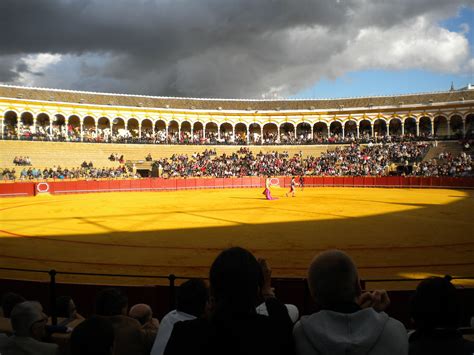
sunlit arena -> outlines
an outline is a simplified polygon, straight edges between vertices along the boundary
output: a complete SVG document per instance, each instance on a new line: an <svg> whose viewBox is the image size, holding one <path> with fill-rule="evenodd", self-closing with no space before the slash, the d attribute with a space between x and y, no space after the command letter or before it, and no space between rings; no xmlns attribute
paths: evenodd
<svg viewBox="0 0 474 355"><path fill-rule="evenodd" d="M132 4L93 0L82 4L60 0L19 4L7 0L0 18L8 29L0 47L0 354L41 354L62 355L97 354L289 354L470 354L474 352L474 162L474 97L471 30L474 7L463 1L425 5L406 2L347 1L292 3L276 1L249 4L236 0L225 4L149 1Z"/></svg>

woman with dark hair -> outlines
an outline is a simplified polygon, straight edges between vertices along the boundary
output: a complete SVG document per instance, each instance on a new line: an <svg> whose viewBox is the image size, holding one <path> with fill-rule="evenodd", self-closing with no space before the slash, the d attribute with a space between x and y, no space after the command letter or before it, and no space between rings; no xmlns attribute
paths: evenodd
<svg viewBox="0 0 474 355"><path fill-rule="evenodd" d="M293 354L292 324L285 306L276 299L270 284L270 272L264 260L258 261L250 252L241 248L235 247L223 251L214 261L210 270L210 277L211 311L208 319L198 319L176 323L166 348L165 355L182 354L228 354L232 355L243 354L254 355L275 354ZM256 307L260 297L264 298L269 313L268 317L256 313Z"/></svg>
<svg viewBox="0 0 474 355"><path fill-rule="evenodd" d="M423 280L418 286L414 297L412 301L411 314L416 330L409 336L409 355L422 355L427 354L431 355L442 354L462 355L466 354L470 355L474 353L474 343L465 340L462 335L457 329L459 326L461 311L457 296L457 289L452 285L450 275L443 278L439 277L433 277Z"/></svg>
<svg viewBox="0 0 474 355"><path fill-rule="evenodd" d="M76 306L73 300L70 296L61 296L56 299L56 314L59 319L58 325L61 326L70 326L68 327L74 326L80 323L84 318L77 311Z"/></svg>

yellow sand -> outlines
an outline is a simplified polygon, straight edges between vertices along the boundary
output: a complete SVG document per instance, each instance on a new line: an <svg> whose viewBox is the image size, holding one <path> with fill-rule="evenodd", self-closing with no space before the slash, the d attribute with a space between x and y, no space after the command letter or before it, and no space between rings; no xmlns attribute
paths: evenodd
<svg viewBox="0 0 474 355"><path fill-rule="evenodd" d="M0 265L5 267L35 268L48 270L151 275L206 276L213 259L222 249L232 246L242 246L249 249L258 256L267 258L276 277L304 277L309 263L317 252L330 248L344 249L354 257L363 278L371 279L382 278L420 277L448 274L462 276L474 276L473 202L472 192L455 190L388 189L354 188L307 188L302 192L298 190L295 198L285 197L286 189L276 188L272 191L280 200L268 201L262 198L261 189L237 189L142 193L109 193L0 199ZM154 279L125 279L59 275L59 281L94 283L158 284ZM24 279L46 279L40 274L0 271L0 277ZM474 285L473 281L462 281L464 285ZM390 283L388 287L401 288Z"/></svg>

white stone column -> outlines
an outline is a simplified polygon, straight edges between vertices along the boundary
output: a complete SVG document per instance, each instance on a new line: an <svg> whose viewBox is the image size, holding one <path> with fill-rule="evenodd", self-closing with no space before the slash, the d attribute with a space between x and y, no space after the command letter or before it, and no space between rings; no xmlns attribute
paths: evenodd
<svg viewBox="0 0 474 355"><path fill-rule="evenodd" d="M235 141L235 127L236 126L232 125L232 139L234 143Z"/></svg>
<svg viewBox="0 0 474 355"><path fill-rule="evenodd" d="M403 121L401 124L401 136L404 137L405 131L404 130L405 124Z"/></svg>
<svg viewBox="0 0 474 355"><path fill-rule="evenodd" d="M451 136L451 130L450 123L450 119L447 119L447 135L449 139Z"/></svg>
<svg viewBox="0 0 474 355"><path fill-rule="evenodd" d="M462 119L463 125L463 137L466 137L466 118L464 118Z"/></svg>
<svg viewBox="0 0 474 355"><path fill-rule="evenodd" d="M83 140L83 120L80 120L80 139L82 143Z"/></svg>
<svg viewBox="0 0 474 355"><path fill-rule="evenodd" d="M419 136L420 134L419 121L416 121L416 136Z"/></svg>
<svg viewBox="0 0 474 355"><path fill-rule="evenodd" d="M341 124L342 132L342 137L344 140L345 136L345 126Z"/></svg>
<svg viewBox="0 0 474 355"><path fill-rule="evenodd" d="M431 125L431 135L434 136L434 119L430 119Z"/></svg>
<svg viewBox="0 0 474 355"><path fill-rule="evenodd" d="M1 134L0 137L2 139L4 139L4 135L5 117L2 115L0 115L1 132L0 133Z"/></svg>
<svg viewBox="0 0 474 355"><path fill-rule="evenodd" d="M390 121L388 122L386 122L386 135L389 136L390 136Z"/></svg>
<svg viewBox="0 0 474 355"><path fill-rule="evenodd" d="M138 128L139 132L138 133L138 137L141 138L142 136L142 130L141 132L142 126L141 121L139 121L138 124Z"/></svg>
<svg viewBox="0 0 474 355"><path fill-rule="evenodd" d="M218 138L220 141L221 136L220 135L220 125L217 125L217 128Z"/></svg>
<svg viewBox="0 0 474 355"><path fill-rule="evenodd" d="M356 127L356 134L358 140L360 136L360 131L359 122L357 122Z"/></svg>
<svg viewBox="0 0 474 355"><path fill-rule="evenodd" d="M249 126L246 126L246 137L247 145L251 144L250 143L250 130Z"/></svg>

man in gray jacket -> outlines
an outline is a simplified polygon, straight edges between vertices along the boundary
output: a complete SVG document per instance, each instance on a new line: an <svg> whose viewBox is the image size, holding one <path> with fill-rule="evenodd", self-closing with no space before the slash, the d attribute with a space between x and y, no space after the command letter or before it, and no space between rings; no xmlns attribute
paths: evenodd
<svg viewBox="0 0 474 355"><path fill-rule="evenodd" d="M311 294L321 310L311 315L302 317L300 321L296 324L293 331L298 355L323 354L337 355L342 354L370 354L399 355L408 354L408 343L406 329L400 322L390 317L382 311L390 304L386 291L377 291L361 294L361 289L357 269L351 258L342 251L330 250L322 253L315 257L308 270L308 282Z"/></svg>

